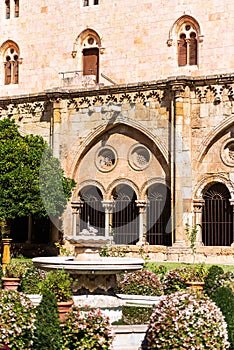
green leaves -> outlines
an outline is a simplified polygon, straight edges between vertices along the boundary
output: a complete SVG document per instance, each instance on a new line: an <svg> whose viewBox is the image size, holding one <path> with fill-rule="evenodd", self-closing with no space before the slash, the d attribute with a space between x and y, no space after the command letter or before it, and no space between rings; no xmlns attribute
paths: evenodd
<svg viewBox="0 0 234 350"><path fill-rule="evenodd" d="M0 120L0 222L18 217L33 215L37 217L46 216L54 216L59 217L63 212L75 184L74 180L67 179L58 159L53 156L51 151L44 139L40 136L30 135L22 137L18 131L18 127L13 120L8 119Z"/></svg>

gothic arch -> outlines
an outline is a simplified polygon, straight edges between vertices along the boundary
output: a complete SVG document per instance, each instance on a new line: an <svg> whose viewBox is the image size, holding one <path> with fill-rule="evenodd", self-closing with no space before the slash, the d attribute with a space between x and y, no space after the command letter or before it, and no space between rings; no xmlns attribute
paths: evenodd
<svg viewBox="0 0 234 350"><path fill-rule="evenodd" d="M77 37L74 43L73 50L76 50L77 52L77 48L82 46L86 38L90 36L94 37L96 41L98 47L101 47L101 43L102 35L92 28L88 28L84 30L77 36Z"/></svg>
<svg viewBox="0 0 234 350"><path fill-rule="evenodd" d="M11 40L7 40L1 45L0 50L1 60L3 63L1 69L1 76L4 77L2 84L8 85L11 84L18 84L19 80L19 63L21 62L20 55L20 51L19 47L15 42Z"/></svg>
<svg viewBox="0 0 234 350"><path fill-rule="evenodd" d="M170 186L166 180L166 179L159 177L161 178L155 178L151 179L143 184L142 188L140 190L140 199L146 199L147 195L147 190L153 185L161 184L167 186L169 189L170 187Z"/></svg>
<svg viewBox="0 0 234 350"><path fill-rule="evenodd" d="M229 127L233 126L233 118L232 116L228 118L225 118L223 122L222 122L211 131L203 140L198 150L198 154L199 154L196 165L196 169L198 168L204 157L207 153L208 151L211 147L217 140L220 136L224 134Z"/></svg>
<svg viewBox="0 0 234 350"><path fill-rule="evenodd" d="M133 120L128 120L126 121L122 119L121 120L117 120L112 124L108 124L104 123L96 128L96 129L91 131L84 140L80 146L78 151L71 165L69 173L70 177L74 178L78 168L81 160L86 153L96 142L98 138L105 134L105 132L109 131L119 125L125 125L130 128L137 130L143 134L151 140L159 151L161 157L160 162L165 170L168 166L168 151L163 141L156 137L141 124Z"/></svg>
<svg viewBox="0 0 234 350"><path fill-rule="evenodd" d="M126 185L132 188L133 190L136 194L137 198L139 198L139 189L137 185L133 182L131 180L124 178L120 178L122 179L117 179L112 182L107 188L106 193L106 200L110 200L112 197L113 190L119 185Z"/></svg>
<svg viewBox="0 0 234 350"><path fill-rule="evenodd" d="M177 19L171 27L169 31L169 35L168 42L169 46L171 46L173 41L177 38L179 31L181 27L184 23L190 23L195 29L198 35L200 42L202 37L201 32L201 26L195 18L189 15L187 15L185 14Z"/></svg>
<svg viewBox="0 0 234 350"><path fill-rule="evenodd" d="M75 190L75 191L72 197L72 201L76 201L78 199L79 195L79 193L83 188L88 187L95 187L99 189L102 194L103 198L105 197L105 189L102 184L97 181L93 180L86 180L88 181L81 182Z"/></svg>
<svg viewBox="0 0 234 350"><path fill-rule="evenodd" d="M211 175L207 175L200 180L197 184L194 190L194 197L192 197L196 200L201 200L203 199L203 195L209 187L213 184L217 183L221 183L225 185L229 191L231 196L231 199L234 199L234 188L233 184L228 177L223 174L215 174Z"/></svg>

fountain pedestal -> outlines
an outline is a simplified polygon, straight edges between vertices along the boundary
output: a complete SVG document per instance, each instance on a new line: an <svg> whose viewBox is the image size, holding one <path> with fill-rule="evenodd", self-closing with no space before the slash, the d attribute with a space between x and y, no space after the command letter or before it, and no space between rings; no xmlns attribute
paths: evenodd
<svg viewBox="0 0 234 350"><path fill-rule="evenodd" d="M111 257L100 257L99 250L108 242L110 238L92 234L87 235L81 235L73 237L65 237L75 248L75 255L70 257L65 256L51 257L40 257L31 259L35 266L41 269L48 271L55 269L63 269L71 275L74 281L73 285L74 299L75 304L81 308L94 307L98 307L104 310L106 315L111 309L116 311L114 314L119 316L121 312L122 300L115 294L117 285L116 280L117 274L139 270L143 268L144 260L139 258Z"/></svg>

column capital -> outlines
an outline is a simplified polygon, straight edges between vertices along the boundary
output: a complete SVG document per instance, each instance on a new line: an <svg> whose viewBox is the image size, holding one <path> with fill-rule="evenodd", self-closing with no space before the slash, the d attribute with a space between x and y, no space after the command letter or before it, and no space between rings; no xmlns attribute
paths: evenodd
<svg viewBox="0 0 234 350"><path fill-rule="evenodd" d="M183 97L182 96L182 95L185 89L185 84L183 82L175 81L171 83L171 89L174 93L175 98Z"/></svg>
<svg viewBox="0 0 234 350"><path fill-rule="evenodd" d="M202 207L204 206L205 200L203 199L195 199L194 198L193 203L194 212L202 212Z"/></svg>
<svg viewBox="0 0 234 350"><path fill-rule="evenodd" d="M72 210L74 213L79 211L83 206L84 202L81 200L77 201L73 201L71 202L71 206Z"/></svg>
<svg viewBox="0 0 234 350"><path fill-rule="evenodd" d="M138 207L140 211L144 212L149 205L149 202L146 200L136 200L135 202L137 207Z"/></svg>
<svg viewBox="0 0 234 350"><path fill-rule="evenodd" d="M102 201L102 205L106 211L107 210L109 212L111 212L113 209L115 205L115 202L112 200L104 200L106 201Z"/></svg>

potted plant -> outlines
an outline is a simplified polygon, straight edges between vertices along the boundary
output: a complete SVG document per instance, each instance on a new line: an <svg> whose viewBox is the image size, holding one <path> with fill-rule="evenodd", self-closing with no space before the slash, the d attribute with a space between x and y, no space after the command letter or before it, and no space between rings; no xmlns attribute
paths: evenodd
<svg viewBox="0 0 234 350"><path fill-rule="evenodd" d="M63 322L66 317L66 314L70 311L73 304L74 303L72 297L72 281L73 281L69 274L63 269L59 270L55 270L49 271L46 275L45 279L42 283L40 288L42 293L42 295L48 290L52 291L53 292L55 296L57 301L60 318L60 321Z"/></svg>
<svg viewBox="0 0 234 350"><path fill-rule="evenodd" d="M3 285L3 289L8 290L17 290L20 283L20 281L22 277L26 272L30 265L26 262L14 260L8 264L6 265L4 275L3 273L2 281Z"/></svg>
<svg viewBox="0 0 234 350"><path fill-rule="evenodd" d="M207 276L207 271L205 268L204 264L194 264L196 265L189 266L187 269L186 279L186 283L190 289L195 290L203 290L203 287L205 283L204 281L206 274Z"/></svg>

